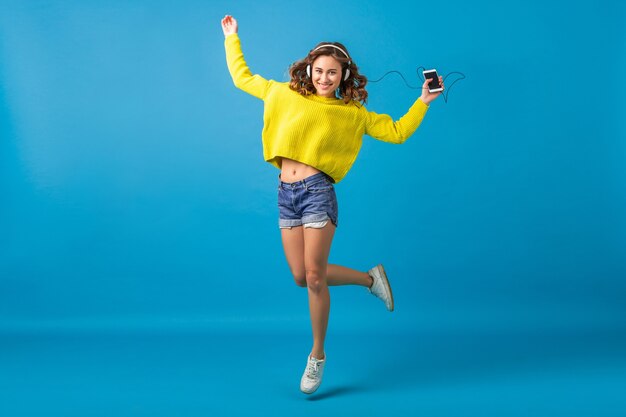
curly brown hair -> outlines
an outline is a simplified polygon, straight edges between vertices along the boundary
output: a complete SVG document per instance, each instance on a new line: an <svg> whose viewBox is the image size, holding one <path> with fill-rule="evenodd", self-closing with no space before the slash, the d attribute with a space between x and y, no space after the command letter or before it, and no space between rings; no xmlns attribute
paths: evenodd
<svg viewBox="0 0 626 417"><path fill-rule="evenodd" d="M345 56L342 52L330 46L322 47L316 50L322 45L334 45L347 52L346 47L340 43L336 42L321 42L309 52L306 57L292 64L289 69L290 79L289 85L291 89L305 96L315 94L316 90L311 79L307 74L306 69L308 65L312 65L315 60L320 56L330 56L337 60L342 66L342 74L345 74L345 69L350 68L350 74L347 80L343 81L343 76L336 94L347 104L351 101L356 101L365 104L367 101L368 94L365 88L367 82L367 78L358 72L358 68L350 58Z"/></svg>

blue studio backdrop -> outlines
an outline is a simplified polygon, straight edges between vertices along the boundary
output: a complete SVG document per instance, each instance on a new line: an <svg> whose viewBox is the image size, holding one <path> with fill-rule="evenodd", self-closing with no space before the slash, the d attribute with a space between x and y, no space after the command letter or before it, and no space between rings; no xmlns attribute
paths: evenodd
<svg viewBox="0 0 626 417"><path fill-rule="evenodd" d="M446 78L447 96L433 102L421 126L404 145L390 145L365 136L361 152L348 176L338 184L339 222L329 261L364 271L382 261L395 291L396 311L390 314L362 288L332 288L328 354L382 352L409 358L429 335L438 334L448 348L462 335L481 334L466 341L474 353L490 348L497 336L539 334L564 334L598 344L574 353L555 341L546 357L539 342L528 357L558 358L562 350L575 363L597 348L605 359L603 369L622 370L595 392L606 416L626 405L615 393L626 386L626 280L626 7L619 1L454 1L441 3L355 1L297 4L286 1L9 1L0 4L0 315L1 361L9 370L0 381L13 400L0 405L13 416L43 413L36 404L18 406L17 400L32 386L62 416L71 397L46 397L46 379L35 370L23 374L25 363L39 363L46 372L63 374L71 362L50 369L50 358L26 340L47 339L48 352L65 353L58 335L202 334L212 356L231 350L248 357L281 349L271 337L285 342L281 355L294 355L294 382L277 378L276 398L295 401L300 368L311 344L306 290L295 286L284 258L277 221L276 190L278 170L262 160L263 103L234 87L226 66L220 19L227 13L237 17L244 55L253 73L286 82L288 67L321 41L344 42L361 72L373 81L392 69L401 72L411 86L420 86L417 67L436 68L441 75L463 72ZM90 415L175 415L193 415L227 406L185 399L186 409L150 402L169 391L165 383L137 398L121 395ZM420 94L394 73L368 86L368 109L400 118ZM474 401L489 390L474 389L452 393L467 411L474 405L477 415L526 415L510 405L518 400L513 389L487 408ZM397 411L429 411L431 415L459 415L442 397L430 393L421 405L395 405ZM95 389L81 393L86 408L121 375L111 374ZM420 352L441 365L453 360L454 352L432 346ZM571 413L530 388L537 410ZM369 389L336 389L328 401L348 401ZM408 393L398 384L368 410L390 410L385 398ZM518 364L526 358L523 349L495 361ZM228 415L248 415L250 403L232 404ZM576 406L594 408L569 391ZM237 342L256 335L255 346ZM72 346L79 357L91 348ZM79 378L65 381L79 391ZM185 352L184 344L163 349ZM399 342L386 346L382 334ZM489 354L483 355L480 362L489 368ZM17 384L6 375L23 375ZM225 388L223 399L237 397ZM217 384L207 372L205 384ZM481 367L465 367L469 374Z"/></svg>

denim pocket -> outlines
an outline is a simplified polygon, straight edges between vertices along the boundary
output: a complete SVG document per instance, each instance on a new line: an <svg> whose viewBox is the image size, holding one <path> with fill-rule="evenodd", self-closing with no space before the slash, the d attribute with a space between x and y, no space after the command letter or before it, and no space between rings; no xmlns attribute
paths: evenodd
<svg viewBox="0 0 626 417"><path fill-rule="evenodd" d="M333 184L326 180L324 181L320 181L313 184L309 185L306 186L307 191L314 193L318 193L327 192L333 190Z"/></svg>

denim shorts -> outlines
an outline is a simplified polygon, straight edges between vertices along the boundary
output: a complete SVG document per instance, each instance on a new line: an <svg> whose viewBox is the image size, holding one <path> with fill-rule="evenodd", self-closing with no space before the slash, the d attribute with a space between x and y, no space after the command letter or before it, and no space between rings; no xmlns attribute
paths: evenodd
<svg viewBox="0 0 626 417"><path fill-rule="evenodd" d="M335 190L330 178L324 173L317 173L300 181L289 183L284 182L279 179L278 193L279 223L279 228L288 228L300 226L319 228L325 225L329 219L336 227L338 223L338 208Z"/></svg>

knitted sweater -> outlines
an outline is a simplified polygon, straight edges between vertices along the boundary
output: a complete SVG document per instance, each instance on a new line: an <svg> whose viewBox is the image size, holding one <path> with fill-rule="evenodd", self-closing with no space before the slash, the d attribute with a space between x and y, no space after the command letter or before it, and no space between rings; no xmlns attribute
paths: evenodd
<svg viewBox="0 0 626 417"><path fill-rule="evenodd" d="M280 169L282 157L298 161L311 166L327 174L336 182L341 181L352 166L359 152L364 134L385 142L402 143L413 134L421 122L429 106L417 99L404 116L395 122L389 115L371 112L358 102L352 101L346 104L340 99L323 97L313 94L305 96L289 88L289 83L276 82L251 73L244 59L238 34L231 34L225 38L226 59L229 71L236 87L264 101L264 124L262 135L264 160Z"/></svg>

